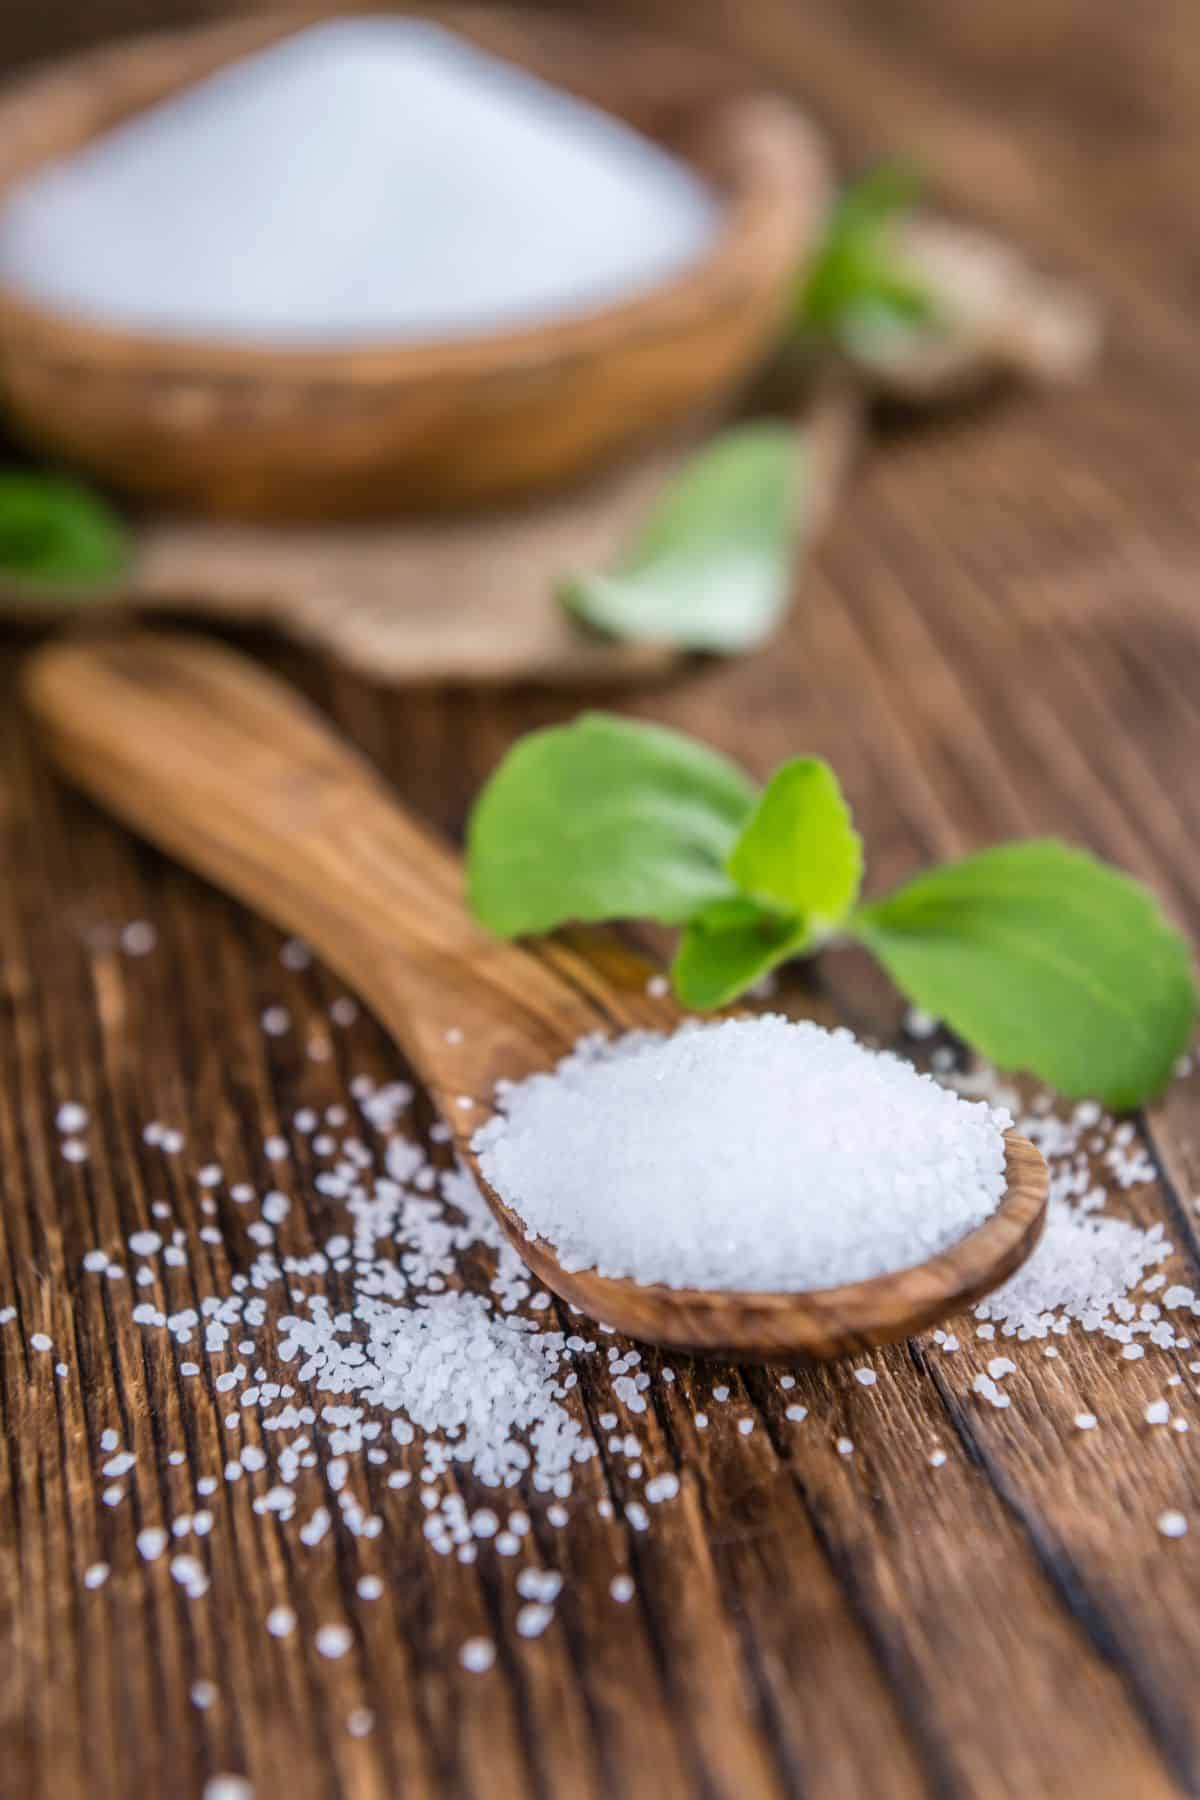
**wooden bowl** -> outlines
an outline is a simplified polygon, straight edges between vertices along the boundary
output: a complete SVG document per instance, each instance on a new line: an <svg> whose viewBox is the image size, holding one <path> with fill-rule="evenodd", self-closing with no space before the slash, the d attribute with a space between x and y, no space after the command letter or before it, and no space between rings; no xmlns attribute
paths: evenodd
<svg viewBox="0 0 1200 1800"><path fill-rule="evenodd" d="M795 107L777 96L751 92L715 59L627 31L515 12L433 8L434 17L467 37L623 117L688 160L724 202L722 223L709 251L683 274L630 301L547 325L434 342L295 349L185 340L102 326L42 307L0 283L0 400L27 441L134 495L219 513L264 517L362 516L511 496L564 482L626 446L666 431L688 414L726 397L763 356L779 323L792 274L815 242L828 198L827 162L820 137ZM144 37L65 61L12 85L0 99L0 196L24 175L239 56L331 13L328 7Z"/></svg>

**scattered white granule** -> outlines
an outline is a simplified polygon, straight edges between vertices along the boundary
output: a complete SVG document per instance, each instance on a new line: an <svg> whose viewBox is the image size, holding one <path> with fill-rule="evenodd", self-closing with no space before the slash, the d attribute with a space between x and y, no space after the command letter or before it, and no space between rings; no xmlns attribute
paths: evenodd
<svg viewBox="0 0 1200 1800"><path fill-rule="evenodd" d="M557 1598L562 1589L563 1578L558 1572L528 1568L519 1572L516 1582L517 1593L524 1599L536 1601L548 1606Z"/></svg>
<svg viewBox="0 0 1200 1800"><path fill-rule="evenodd" d="M940 1025L936 1017L916 1007L910 1007L906 1012L904 1018L904 1029L909 1036L918 1040L927 1039L935 1035Z"/></svg>
<svg viewBox="0 0 1200 1800"><path fill-rule="evenodd" d="M219 1697L219 1690L214 1682L204 1679L193 1682L190 1691L190 1697L193 1705L200 1710L207 1710L215 1704Z"/></svg>
<svg viewBox="0 0 1200 1800"><path fill-rule="evenodd" d="M149 954L156 948L157 939L156 929L149 921L136 920L124 925L120 935L121 948L128 955L137 957Z"/></svg>
<svg viewBox="0 0 1200 1800"><path fill-rule="evenodd" d="M681 1489L678 1476L672 1472L666 1472L648 1481L645 1488L646 1499L653 1505L675 1498Z"/></svg>
<svg viewBox="0 0 1200 1800"><path fill-rule="evenodd" d="M564 1267L680 1287L797 1290L854 1281L920 1263L958 1240L992 1213L1004 1191L1006 1113L965 1101L897 1058L868 1050L849 1033L769 1016L684 1026L670 1037L641 1032L617 1040L585 1039L550 1073L497 1087L498 1113L473 1138L485 1176L538 1236L552 1243ZM729 1209L729 1171L737 1168L737 1210Z"/></svg>
<svg viewBox="0 0 1200 1800"><path fill-rule="evenodd" d="M168 1545L168 1533L163 1529L149 1526L138 1533L136 1542L139 1553L147 1561L154 1561L162 1555Z"/></svg>
<svg viewBox="0 0 1200 1800"><path fill-rule="evenodd" d="M48 1353L53 1347L53 1340L47 1334L40 1332L33 1332L28 1339L31 1349L41 1353Z"/></svg>
<svg viewBox="0 0 1200 1800"><path fill-rule="evenodd" d="M172 1557L170 1564L170 1573L175 1582L184 1589L190 1599L197 1599L207 1593L209 1588L209 1580L199 1559L186 1553Z"/></svg>
<svg viewBox="0 0 1200 1800"><path fill-rule="evenodd" d="M1115 1187L1129 1186L1133 1174L1145 1179L1131 1126L1115 1126L1094 1103L1084 1102L1063 1119L1045 1105L1017 1118L1017 1129L1045 1155L1051 1174L1045 1233L1031 1256L1010 1280L976 1306L976 1318L991 1322L1007 1337L1044 1339L1076 1325L1121 1341L1131 1361L1143 1355L1143 1346L1130 1341L1136 1333L1150 1335L1154 1322L1120 1316L1132 1291L1145 1282L1147 1292L1163 1281L1151 1273L1172 1253L1161 1223L1145 1229L1130 1220L1102 1212L1108 1194L1098 1186L1086 1152L1100 1153ZM955 1078L957 1087L996 1096L995 1074L984 1070L977 1076ZM1152 1341L1169 1342L1170 1327L1159 1327L1167 1334Z"/></svg>
<svg viewBox="0 0 1200 1800"><path fill-rule="evenodd" d="M103 1562L98 1562L89 1566L84 1572L83 1578L85 1589L97 1589L106 1583L110 1574L110 1566Z"/></svg>
<svg viewBox="0 0 1200 1800"><path fill-rule="evenodd" d="M293 1609L284 1605L273 1607L266 1617L266 1630L274 1637L283 1638L291 1635L297 1625L297 1615Z"/></svg>
<svg viewBox="0 0 1200 1800"><path fill-rule="evenodd" d="M150 1256L158 1252L162 1247L162 1238L158 1232L151 1230L142 1230L131 1235L128 1241L128 1246L133 1255L144 1256Z"/></svg>
<svg viewBox="0 0 1200 1800"><path fill-rule="evenodd" d="M493 1641L485 1637L471 1637L463 1643L459 1651L459 1660L462 1667L471 1673L482 1673L492 1668L496 1659L496 1649Z"/></svg>
<svg viewBox="0 0 1200 1800"><path fill-rule="evenodd" d="M788 1421L795 1422L802 1422L808 1415L808 1407L798 1404L793 1404L786 1407L785 1416Z"/></svg>
<svg viewBox="0 0 1200 1800"><path fill-rule="evenodd" d="M1164 1510L1156 1519L1156 1528L1161 1535L1170 1538L1178 1538L1186 1535L1188 1528L1188 1520L1182 1512L1175 1510Z"/></svg>
<svg viewBox="0 0 1200 1800"><path fill-rule="evenodd" d="M991 1406L1001 1409L1010 1406L1010 1397L1002 1392L991 1377L981 1372L974 1377L972 1385L974 1392L990 1402Z"/></svg>
<svg viewBox="0 0 1200 1800"><path fill-rule="evenodd" d="M854 1378L861 1386L868 1387L875 1385L877 1381L877 1373L871 1368L856 1368L854 1372Z"/></svg>
<svg viewBox="0 0 1200 1800"><path fill-rule="evenodd" d="M1005 1376L1017 1372L1017 1364L1007 1357L998 1357L990 1360L987 1366L988 1375L996 1381L1002 1380Z"/></svg>
<svg viewBox="0 0 1200 1800"><path fill-rule="evenodd" d="M943 1448L936 1447L929 1454L928 1461L931 1467L937 1468L943 1466L947 1460L947 1454Z"/></svg>
<svg viewBox="0 0 1200 1800"><path fill-rule="evenodd" d="M1144 1410L1144 1420L1151 1425L1167 1424L1169 1417L1169 1403L1162 1399L1148 1403Z"/></svg>
<svg viewBox="0 0 1200 1800"><path fill-rule="evenodd" d="M202 1800L254 1800L254 1789L249 1780L239 1775L221 1773L211 1778L203 1789Z"/></svg>
<svg viewBox="0 0 1200 1800"><path fill-rule="evenodd" d="M635 1583L630 1575L623 1573L613 1577L610 1583L609 1589L611 1597L620 1604L625 1604L633 1598L635 1593Z"/></svg>
<svg viewBox="0 0 1200 1800"><path fill-rule="evenodd" d="M291 1207L290 1199L281 1192L272 1191L265 1196L262 1207L262 1213L265 1220L272 1225L282 1224L289 1214Z"/></svg>
<svg viewBox="0 0 1200 1800"><path fill-rule="evenodd" d="M86 1129L89 1122L88 1109L78 1102L64 1102L57 1110L55 1117L56 1127L61 1134L74 1135Z"/></svg>
<svg viewBox="0 0 1200 1800"><path fill-rule="evenodd" d="M1084 1431L1091 1430L1097 1427L1098 1423L1097 1417L1093 1412L1082 1411L1074 1415L1073 1423L1078 1430Z"/></svg>
<svg viewBox="0 0 1200 1800"><path fill-rule="evenodd" d="M746 1436L751 1435L754 1429L755 1422L752 1417L744 1417L739 1419L737 1429L741 1435Z"/></svg>
<svg viewBox="0 0 1200 1800"><path fill-rule="evenodd" d="M664 998L670 994L670 980L663 974L657 973L650 976L646 981L645 988L647 995L653 998Z"/></svg>
<svg viewBox="0 0 1200 1800"><path fill-rule="evenodd" d="M279 957L281 964L286 968L293 971L301 971L309 967L312 961L312 953L308 945L298 939L289 939L281 946Z"/></svg>
<svg viewBox="0 0 1200 1800"><path fill-rule="evenodd" d="M281 1036L287 1033L291 1026L291 1015L287 1008L281 1005L273 1005L266 1008L261 1014L260 1023L265 1034L269 1036Z"/></svg>
<svg viewBox="0 0 1200 1800"><path fill-rule="evenodd" d="M554 1615L552 1606L537 1603L529 1603L520 1608L516 1617L516 1629L519 1635L529 1638L540 1636L552 1621Z"/></svg>
<svg viewBox="0 0 1200 1800"><path fill-rule="evenodd" d="M855 1447L852 1439L842 1436L836 1439L836 1448L839 1455L844 1457L848 1457L854 1453Z"/></svg>
<svg viewBox="0 0 1200 1800"><path fill-rule="evenodd" d="M316 1648L321 1655L329 1659L337 1659L343 1656L353 1647L353 1634L347 1626L336 1624L319 1627L314 1640Z"/></svg>
<svg viewBox="0 0 1200 1800"><path fill-rule="evenodd" d="M384 1591L384 1585L382 1580L379 1576L372 1574L365 1574L357 1580L356 1591L359 1597L366 1601L374 1601L380 1598Z"/></svg>
<svg viewBox="0 0 1200 1800"><path fill-rule="evenodd" d="M314 1382L318 1391L359 1394L364 1400L404 1414L415 1427L444 1435L450 1460L466 1464L486 1486L508 1485L530 1466L542 1479L554 1478L595 1453L580 1424L561 1404L568 1361L562 1334L539 1331L519 1316L501 1314L478 1293L423 1293L415 1304L394 1305L366 1295L357 1305L358 1331L348 1316L343 1331L323 1307L310 1319L283 1318L280 1354L284 1361L299 1360L301 1380ZM483 1205L481 1198L465 1185L456 1190L460 1203ZM353 1343L366 1329L366 1343Z"/></svg>

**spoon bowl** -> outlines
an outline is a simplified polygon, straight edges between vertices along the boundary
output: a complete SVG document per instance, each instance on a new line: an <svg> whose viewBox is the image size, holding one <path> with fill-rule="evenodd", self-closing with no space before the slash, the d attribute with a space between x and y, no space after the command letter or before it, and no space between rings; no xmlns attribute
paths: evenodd
<svg viewBox="0 0 1200 1800"><path fill-rule="evenodd" d="M909 1268L834 1287L784 1292L686 1289L605 1277L593 1270L571 1271L561 1267L550 1244L529 1238L520 1219L481 1175L474 1157L465 1157L511 1243L541 1281L578 1311L633 1338L690 1353L720 1354L731 1360L830 1359L903 1338L958 1313L995 1288L1026 1260L1044 1228L1048 1178L1044 1159L1028 1140L1013 1131L1006 1133L1006 1191L991 1217L938 1255Z"/></svg>
<svg viewBox="0 0 1200 1800"><path fill-rule="evenodd" d="M545 1285L576 1310L645 1342L748 1359L831 1357L903 1337L955 1314L1006 1279L1034 1248L1044 1223L1049 1176L1039 1152L1016 1133L1007 1134L1007 1187L997 1211L952 1247L914 1267L835 1288L784 1293L678 1289L565 1269L481 1177L470 1139L491 1110L496 1084L548 1070L586 1034L674 1028L682 1017L671 998L648 992L649 965L607 933L569 934L519 945L492 939L466 913L459 859L409 817L375 772L294 692L239 655L186 636L139 633L110 639L72 639L39 652L28 669L27 695L60 768L78 785L157 845L311 945L388 1027L451 1127L457 1154L472 1171L511 1244Z"/></svg>

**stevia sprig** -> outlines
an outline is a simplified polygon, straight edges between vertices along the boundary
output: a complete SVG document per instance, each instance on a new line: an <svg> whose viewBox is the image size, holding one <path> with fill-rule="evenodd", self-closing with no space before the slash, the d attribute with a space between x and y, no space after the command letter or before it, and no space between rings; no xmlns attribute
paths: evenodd
<svg viewBox="0 0 1200 1800"><path fill-rule="evenodd" d="M861 903L862 845L833 771L821 758L793 758L759 791L735 765L680 733L595 713L564 726L530 734L514 747L479 796L468 828L468 894L475 917L502 936L537 933L571 921L648 918L684 928L671 973L682 1003L700 1010L726 1005L777 964L837 943L857 941L874 953L913 1004L941 1018L998 1067L1027 1069L1069 1096L1094 1094L1112 1108L1132 1107L1164 1087L1191 1037L1196 1001L1189 950L1143 885L1088 854L1050 839L1009 843L931 869L883 898Z"/></svg>
<svg viewBox="0 0 1200 1800"><path fill-rule="evenodd" d="M128 559L128 538L124 526L109 506L87 486L69 476L24 469L0 470L0 579L33 590L40 588L62 592L101 585L119 577Z"/></svg>

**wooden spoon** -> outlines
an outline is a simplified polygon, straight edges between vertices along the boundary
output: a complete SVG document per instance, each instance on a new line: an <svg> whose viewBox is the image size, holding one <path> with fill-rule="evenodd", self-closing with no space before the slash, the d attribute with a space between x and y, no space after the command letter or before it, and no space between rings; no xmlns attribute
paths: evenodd
<svg viewBox="0 0 1200 1800"><path fill-rule="evenodd" d="M496 1081L547 1070L586 1033L675 1026L680 1015L671 1000L647 993L648 966L602 933L516 944L496 940L475 925L464 908L459 860L408 816L375 772L296 694L245 659L199 639L142 633L107 640L62 642L37 654L28 672L27 693L61 767L77 783L147 837L308 943L358 992L391 1031L453 1130L457 1152L480 1180L470 1135L489 1116ZM783 1293L679 1290L563 1270L549 1245L528 1239L518 1218L483 1180L479 1183L510 1240L541 1281L579 1311L644 1341L744 1358L829 1357L902 1337L953 1314L1003 1281L1030 1253L1043 1227L1048 1185L1046 1165L1031 1143L1008 1133L1006 1195L994 1216L947 1251L914 1268L829 1290Z"/></svg>

